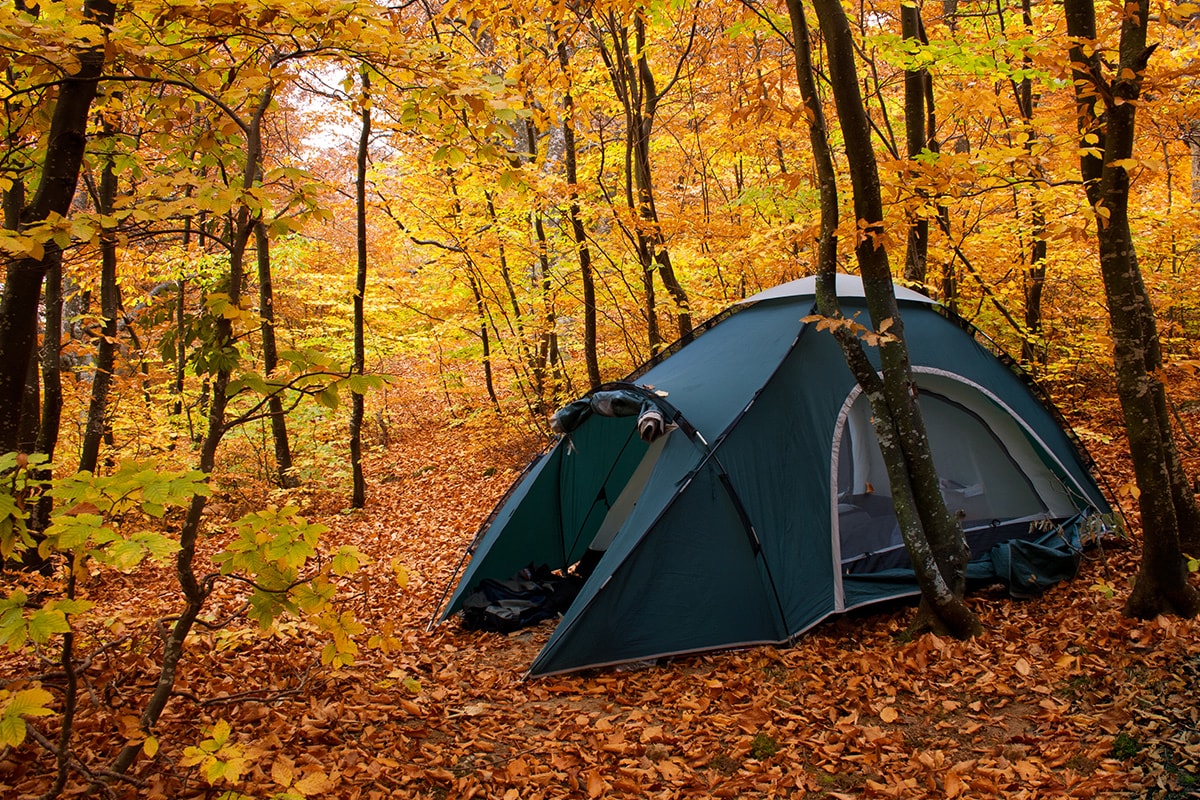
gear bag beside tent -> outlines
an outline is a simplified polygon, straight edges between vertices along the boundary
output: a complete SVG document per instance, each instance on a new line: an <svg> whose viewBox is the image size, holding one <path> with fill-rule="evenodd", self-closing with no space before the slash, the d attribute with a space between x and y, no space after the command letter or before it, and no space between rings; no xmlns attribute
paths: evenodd
<svg viewBox="0 0 1200 800"><path fill-rule="evenodd" d="M565 572L586 557L594 566L529 671L538 675L723 648L790 641L831 614L918 592L898 529L867 402L851 375L832 335L800 320L815 313L814 279L806 278L762 292L722 315L620 384L609 385L558 412L561 439L527 468L481 529L470 549L471 560L440 616L453 616L483 580L506 580L533 563ZM1007 582L1014 596L1033 596L1055 581L1074 576L1082 528L1110 510L1073 439L1018 373L979 342L970 326L939 311L928 297L898 287L897 294L931 445L948 507L961 517L973 558L967 573L972 581ZM867 316L860 280L840 274L836 283L844 314Z"/></svg>

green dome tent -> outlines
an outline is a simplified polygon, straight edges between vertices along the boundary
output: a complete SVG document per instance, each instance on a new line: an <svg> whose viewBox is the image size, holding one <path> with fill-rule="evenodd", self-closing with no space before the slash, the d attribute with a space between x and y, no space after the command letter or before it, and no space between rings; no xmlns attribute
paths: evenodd
<svg viewBox="0 0 1200 800"><path fill-rule="evenodd" d="M529 671L538 675L729 647L788 642L832 614L879 601L918 593L899 534L867 405L832 335L800 320L816 312L812 277L773 288L748 299L620 384L611 384L561 411L556 420L565 432L554 447L530 465L487 521L471 547L471 561L441 614L442 620L462 609L464 599L486 578L505 580L533 563L564 571L589 553L599 559ZM979 342L967 324L944 315L926 296L899 287L897 294L938 472L948 504L961 517L973 555L968 575L977 581L1008 582L1015 596L1029 596L1075 572L1081 526L1110 510L1073 440L1021 376ZM839 274L836 286L845 315L866 314L860 279Z"/></svg>

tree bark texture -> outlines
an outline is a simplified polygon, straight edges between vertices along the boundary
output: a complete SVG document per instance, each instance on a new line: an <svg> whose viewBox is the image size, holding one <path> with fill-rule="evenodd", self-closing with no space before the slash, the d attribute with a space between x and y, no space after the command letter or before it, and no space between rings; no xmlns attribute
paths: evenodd
<svg viewBox="0 0 1200 800"><path fill-rule="evenodd" d="M264 374L270 377L278 367L278 350L275 332L275 318L273 302L273 285L270 255L270 241L265 224L260 219L254 226L256 260L259 291L259 313L261 320L262 353ZM299 485L294 468L282 395L275 391L267 398L276 466L276 483L283 488L293 488Z"/></svg>
<svg viewBox="0 0 1200 800"><path fill-rule="evenodd" d="M98 464L100 447L103 440L109 396L115 364L115 345L117 333L118 298L117 275L117 242L115 230L104 229L100 236L101 274L100 294L101 316L100 332L97 338L95 362L88 413L80 455L79 470L95 473ZM97 207L101 215L111 215L115 204L117 180L112 159L110 155L104 159L98 189Z"/></svg>
<svg viewBox="0 0 1200 800"><path fill-rule="evenodd" d="M926 128L926 92L929 79L928 72L923 69L905 71L904 84L904 96L906 147L908 159L913 160L929 146ZM905 279L922 285L926 283L929 240L929 221L919 212L909 220L909 226L904 275ZM920 7L914 3L901 5L900 12L902 35L905 40L917 44L923 43L923 36Z"/></svg>
<svg viewBox="0 0 1200 800"><path fill-rule="evenodd" d="M87 139L87 120L105 62L105 49L102 44L82 47L77 51L78 69L73 75L65 76L58 88L37 187L28 204L20 212L20 228L25 230L44 222L54 215L67 216L76 190ZM60 256L59 247L49 240L40 258L24 257L7 259L5 283L0 300L0 453L16 449L27 368L37 345L37 312L44 275ZM103 29L111 25L115 15L115 4L110 0L87 0L83 10L84 19Z"/></svg>
<svg viewBox="0 0 1200 800"><path fill-rule="evenodd" d="M584 355L590 389L594 389L602 383L597 350L597 314L594 272L579 200L576 139L575 134L574 100L569 82L563 96L563 120L564 158L569 197L568 213L579 264L583 296ZM557 53L560 66L565 75L569 75L569 59L566 42L561 38L557 39Z"/></svg>
<svg viewBox="0 0 1200 800"><path fill-rule="evenodd" d="M361 376L365 370L365 293L367 284L368 264L366 197L367 171L371 130L370 95L370 77L364 67L360 73L363 103L360 115L360 133L356 153L355 207L356 211L356 277L353 310L354 341L352 373ZM364 508L366 500L366 486L362 461L362 428L365 411L365 396L353 391L350 424L350 449L352 472L352 508Z"/></svg>
<svg viewBox="0 0 1200 800"><path fill-rule="evenodd" d="M926 606L935 623L956 636L966 638L980 632L979 621L962 599L969 553L959 521L946 509L919 406L883 236L883 210L877 166L865 110L858 87L853 41L848 21L838 0L816 0L814 4L826 48L828 69L848 159L858 231L856 253L873 327L881 336L879 346L881 378L867 362L859 343L842 347L850 367L871 403L877 436L890 481L892 497L903 539L909 551ZM836 303L827 266L818 302Z"/></svg>
<svg viewBox="0 0 1200 800"><path fill-rule="evenodd" d="M1128 615L1146 618L1167 612L1191 617L1200 612L1200 595L1189 585L1181 546L1197 539L1197 508L1176 450L1165 388L1157 376L1163 362L1153 308L1141 274L1128 217L1130 181L1121 161L1131 157L1135 138L1136 111L1146 66L1154 48L1146 46L1148 17L1147 5L1131 5L1122 25L1118 59L1112 79L1105 77L1101 51L1091 47L1097 33L1093 0L1065 0L1081 132L1086 138L1080 168L1089 201L1095 211L1100 265L1112 329L1116 386L1123 413L1139 496L1143 541L1142 563L1133 590L1124 607ZM1103 119L1096 118L1092 110L1098 100L1104 105Z"/></svg>

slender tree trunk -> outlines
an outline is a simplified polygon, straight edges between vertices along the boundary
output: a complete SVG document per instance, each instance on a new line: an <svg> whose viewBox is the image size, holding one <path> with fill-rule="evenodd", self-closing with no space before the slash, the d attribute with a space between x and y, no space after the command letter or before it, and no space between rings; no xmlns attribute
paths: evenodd
<svg viewBox="0 0 1200 800"><path fill-rule="evenodd" d="M1028 253L1029 263L1025 276L1024 297L1024 330L1022 334L1022 361L1029 365L1044 365L1046 354L1042 341L1042 302L1047 275L1047 250L1045 214L1041 200L1033 193L1030 199L1029 234L1031 242ZM1033 121L1035 102L1032 79L1027 76L1018 82L1014 81L1013 86L1019 112L1023 121L1024 151L1032 160L1038 137ZM1032 0L1021 0L1022 21L1025 31L1033 31ZM1032 68L1032 59L1027 54L1023 59L1023 67Z"/></svg>
<svg viewBox="0 0 1200 800"><path fill-rule="evenodd" d="M568 83L563 95L563 125L565 169L569 195L569 215L572 233L579 262L584 306L584 322L583 345L589 387L594 389L602 383L597 350L597 314L594 272L579 200L576 141L575 136L575 108L569 80L569 60L566 42L559 37L557 44L557 53L560 66L564 74L568 76Z"/></svg>
<svg viewBox="0 0 1200 800"><path fill-rule="evenodd" d="M910 69L905 71L904 84L904 99L907 154L910 161L915 160L929 145L926 129L926 85L929 80L928 72L923 69ZM927 268L929 237L929 222L923 213L916 213L909 221L904 276L906 280L923 285L927 282ZM912 44L923 44L921 15L920 5L903 3L900 10L902 37Z"/></svg>
<svg viewBox="0 0 1200 800"><path fill-rule="evenodd" d="M77 185L87 138L87 120L105 62L105 45L90 43L75 51L78 70L59 86L39 175L40 180L29 205L20 211L20 228L25 229L49 219L51 215L68 216ZM5 282L0 299L0 453L16 449L27 369L36 347L37 331L37 313L43 279L47 270L59 259L59 249L53 241L48 241L40 257L7 258ZM84 20L106 32L115 15L115 4L110 0L86 0L83 12Z"/></svg>
<svg viewBox="0 0 1200 800"><path fill-rule="evenodd" d="M42 377L39 367L39 356L44 353L44 349L31 352L25 371L23 388L21 396L20 423L15 450L23 452L37 452L37 442L42 426L43 396L41 383ZM51 337L57 343L61 334ZM57 317L61 320L61 305Z"/></svg>
<svg viewBox="0 0 1200 800"><path fill-rule="evenodd" d="M536 210L532 213L534 234L537 246L538 279L543 310L542 329L539 333L535 364L533 372L535 388L537 392L537 410L541 415L547 412L547 399L554 401L557 397L559 388L556 382L551 383L547 397L547 380L554 375L555 358L557 354L556 341L556 312L548 242L542 213Z"/></svg>
<svg viewBox="0 0 1200 800"><path fill-rule="evenodd" d="M658 323L654 283L655 272L674 302L679 335L686 336L693 330L689 299L675 272L656 209L650 146L658 105L677 81L679 70L661 91L648 61L645 18L642 9L636 9L633 21L634 42L630 44L628 27L620 23L613 12L602 23L613 45L611 50L603 44L604 33L600 33L602 56L615 92L623 106L626 122L626 201L638 220L633 238L643 274L648 330L648 341L652 352L658 352L663 343ZM690 50L697 30L693 23L685 56Z"/></svg>
<svg viewBox="0 0 1200 800"><path fill-rule="evenodd" d="M115 230L105 227L100 236L101 274L100 296L101 318L88 414L80 455L79 470L95 473L106 424L108 400L115 366L115 344L117 333L118 297L117 274L117 243ZM98 190L97 209L103 218L111 215L115 205L117 180L112 157L108 154L103 164ZM112 131L106 129L106 138L111 139Z"/></svg>
<svg viewBox="0 0 1200 800"><path fill-rule="evenodd" d="M896 515L922 591L922 612L914 626L930 626L964 638L978 634L981 624L962 599L965 588L965 567L970 554L959 522L946 508L919 405L883 236L883 212L878 173L865 107L859 92L852 33L839 0L816 0L814 4L826 48L828 69L846 148L853 191L853 204L860 234L855 247L872 324L880 339L879 350L882 378L876 375L858 341L842 340L847 362L870 401L875 418L875 429L888 474ZM819 302L836 310L830 262L824 264ZM797 0L789 0L789 9L794 16L801 10Z"/></svg>
<svg viewBox="0 0 1200 800"><path fill-rule="evenodd" d="M1200 204L1200 122L1195 122L1192 126L1188 141L1191 157L1191 201L1195 204Z"/></svg>
<svg viewBox="0 0 1200 800"><path fill-rule="evenodd" d="M262 352L264 373L268 376L272 375L278 367L278 352L275 331L275 317L273 305L273 285L268 234L265 224L260 219L254 226L256 249L256 260L259 291L259 312L261 319ZM283 488L293 488L299 485L294 469L282 396L276 391L268 399L268 404L277 473L277 484Z"/></svg>
<svg viewBox="0 0 1200 800"><path fill-rule="evenodd" d="M1118 60L1111 80L1105 76L1099 48L1084 47L1096 39L1096 17L1092 0L1066 0L1065 7L1082 134L1098 134L1104 151L1099 154L1082 148L1081 171L1089 201L1096 213L1100 266L1112 327L1117 392L1122 406L1139 495L1144 550L1139 574L1124 610L1128 615L1146 618L1167 612L1191 617L1200 612L1200 595L1189 585L1181 546L1197 542L1197 508L1176 451L1165 389L1158 375L1162 360L1153 308L1143 281L1128 219L1129 175L1121 163L1132 156L1137 110L1145 68L1154 48L1146 46L1149 13L1145 5L1133 5L1122 22ZM1104 104L1102 119L1092 113L1098 100Z"/></svg>
<svg viewBox="0 0 1200 800"><path fill-rule="evenodd" d="M175 339L176 347L172 393L176 398L173 405L173 413L178 415L183 413L185 381L187 364L186 317L186 300L187 282L181 271L177 284L177 295L174 302L175 320ZM185 241L185 253L188 248Z"/></svg>
<svg viewBox="0 0 1200 800"><path fill-rule="evenodd" d="M526 337L525 315L522 310L513 279L503 238L496 243L496 256L502 281L505 286L511 314L505 311L502 304L498 304L509 331L516 340L519 357L512 366L517 374L523 397L533 417L542 415L541 402L542 379L537 362L537 348L531 346ZM492 226L498 230L500 224L492 192L485 191L486 206ZM529 137L532 142L535 134L529 129ZM501 333L497 330L497 342ZM528 391L532 385L533 392Z"/></svg>
<svg viewBox="0 0 1200 800"><path fill-rule="evenodd" d="M464 269L475 304L482 352L481 364L484 370L485 388L496 413L501 413L501 407L495 387L491 337L489 331L489 319L482 277L476 273L476 266L468 251L459 249L464 259ZM452 199L452 204L455 223L461 232L462 227L463 211L453 171L448 170Z"/></svg>
<svg viewBox="0 0 1200 800"><path fill-rule="evenodd" d="M365 293L367 286L368 263L366 197L367 171L371 130L370 93L370 80L366 67L360 69L362 92L362 105L360 113L360 133L356 154L356 278L353 302L354 348L352 373L361 376L365 370ZM353 481L352 507L362 509L366 501L366 485L362 462L362 428L365 410L365 396L360 392L352 392L352 403L350 423L350 450Z"/></svg>

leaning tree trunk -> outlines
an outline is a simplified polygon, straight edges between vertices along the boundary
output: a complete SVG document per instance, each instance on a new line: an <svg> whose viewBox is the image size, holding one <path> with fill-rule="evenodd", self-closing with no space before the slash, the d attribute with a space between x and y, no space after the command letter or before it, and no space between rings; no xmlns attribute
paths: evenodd
<svg viewBox="0 0 1200 800"><path fill-rule="evenodd" d="M1162 361L1154 311L1140 271L1128 215L1130 180L1124 165L1133 153L1136 117L1145 69L1154 47L1146 47L1149 13L1145 4L1128 6L1131 13L1122 21L1118 62L1113 68L1116 77L1105 77L1101 48L1095 46L1096 18L1092 0L1065 0L1081 132L1086 136L1099 135L1102 153L1081 147L1081 171L1089 201L1096 213L1100 266L1112 328L1117 393L1122 407L1139 496L1144 550L1139 573L1124 612L1145 619L1166 612L1190 617L1200 613L1200 596L1189 584L1181 545L1197 542L1197 507L1177 454L1164 386L1158 376ZM1096 102L1104 103L1103 118L1093 115Z"/></svg>
<svg viewBox="0 0 1200 800"><path fill-rule="evenodd" d="M207 496L198 494L192 500L180 529L179 550L176 555L176 575L182 596L182 604L168 629L164 629L158 675L152 692L138 719L139 730L150 735L174 693L174 688L186 641L210 593L212 580L196 575L195 562L207 500ZM222 358L222 365L212 374L206 431L200 446L199 469L207 474L213 471L219 446L229 428L226 415L229 399L227 391L234 367ZM246 254L260 214L243 203L232 216L229 241L229 267L227 293L231 308L241 306ZM246 137L245 169L241 187L245 192L256 185L262 156L262 120L269 107L270 89L260 95L260 102L249 122L241 125ZM139 742L125 745L113 760L108 775L96 779L105 781L126 773L144 750ZM220 351L235 350L236 338L232 320L222 314L214 320L213 347Z"/></svg>
<svg viewBox="0 0 1200 800"><path fill-rule="evenodd" d="M964 639L980 632L980 621L963 601L968 550L959 521L948 511L940 487L917 396L887 254L883 241L883 212L878 173L865 110L858 87L851 30L839 0L817 0L814 4L826 46L827 62L850 168L854 209L861 233L855 248L871 320L878 337L881 375L870 365L860 342L841 337L847 362L871 404L876 433L889 478L896 515L922 591L922 608L912 629L931 627ZM822 263L818 302L822 313L838 313L833 283L834 258L826 256ZM802 10L797 0L789 0L800 62L811 64L806 52L799 52L804 27ZM817 104L807 74L801 80L807 85L810 124L821 119L813 111ZM829 145L813 146L817 152L827 151Z"/></svg>

